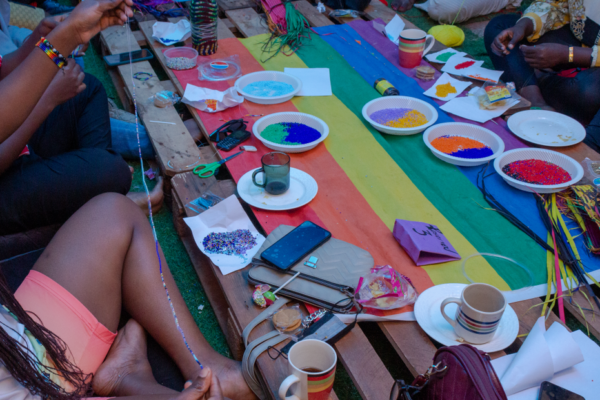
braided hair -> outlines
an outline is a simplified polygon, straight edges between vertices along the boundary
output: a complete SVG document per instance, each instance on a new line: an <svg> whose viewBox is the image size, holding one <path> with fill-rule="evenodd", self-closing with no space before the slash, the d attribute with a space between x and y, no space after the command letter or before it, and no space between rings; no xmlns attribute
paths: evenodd
<svg viewBox="0 0 600 400"><path fill-rule="evenodd" d="M92 374L85 374L66 357L68 348L64 341L39 323L35 322L27 311L23 309L12 293L3 275L0 272L0 304L5 306L18 320L46 349L47 357L52 362L53 366L42 365L35 355L28 349L24 347L8 334L4 327L0 327L0 361L12 376L33 395L39 395L42 399L61 400L67 400L78 399L90 393ZM68 392L59 385L51 381L47 376L51 372L58 374L72 390Z"/></svg>

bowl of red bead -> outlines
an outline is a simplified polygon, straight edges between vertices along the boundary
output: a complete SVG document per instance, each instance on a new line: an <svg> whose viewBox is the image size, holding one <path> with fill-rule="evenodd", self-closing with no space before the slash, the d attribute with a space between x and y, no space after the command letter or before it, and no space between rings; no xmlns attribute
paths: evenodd
<svg viewBox="0 0 600 400"><path fill-rule="evenodd" d="M437 121L438 115L437 110L430 104L422 100L406 96L385 96L366 103L362 110L362 115L374 128L383 133L394 135L412 135L422 132Z"/></svg>
<svg viewBox="0 0 600 400"><path fill-rule="evenodd" d="M561 191L580 181L584 174L583 168L576 160L563 154L550 150L534 148L521 148L505 152L494 161L494 167L497 173L511 186L524 191L539 193L553 193Z"/></svg>
<svg viewBox="0 0 600 400"><path fill-rule="evenodd" d="M425 144L437 158L454 165L469 167L484 164L494 159L504 152L505 145L502 139L492 131L477 125L466 123L453 122L437 124L427 129L423 135L423 139Z"/></svg>

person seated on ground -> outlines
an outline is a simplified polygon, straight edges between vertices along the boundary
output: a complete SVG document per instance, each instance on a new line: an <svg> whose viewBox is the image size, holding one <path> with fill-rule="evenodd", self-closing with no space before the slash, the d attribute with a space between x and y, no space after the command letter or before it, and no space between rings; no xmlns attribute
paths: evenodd
<svg viewBox="0 0 600 400"><path fill-rule="evenodd" d="M43 393L50 398L65 399L85 395L91 386L97 396L133 396L126 399L167 400L188 400L209 398L215 400L225 397L237 400L255 398L242 376L240 363L220 355L210 346L201 333L178 290L161 250L156 247L151 227L141 210L121 194L105 193L91 200L79 210L62 226L13 296L5 283L0 278L0 302L8 311L0 310L0 320L4 329L0 339L0 399L19 398L28 399ZM194 382L191 388L179 393L158 384L154 378L147 358L145 330L152 336L176 363L186 380ZM132 317L116 334L122 310ZM161 267L172 305L172 310L161 277ZM174 319L174 313L185 337L185 343ZM194 359L189 349L194 353L204 369ZM44 368L51 362L56 369Z"/></svg>
<svg viewBox="0 0 600 400"><path fill-rule="evenodd" d="M111 149L111 130L108 111L107 95L101 83L93 76L82 72L77 64L70 59L60 72L54 65L55 76L28 117L0 147L0 234L16 233L43 226L64 222L80 207L96 195L107 192L126 194L143 209L147 210L147 196L142 192L129 192L131 184L131 171L121 156ZM55 18L45 18L21 48L5 57L0 70L0 82L16 80L23 63L31 54L44 53L34 45L41 37L50 35L61 24ZM151 202L155 212L161 207L163 199L162 178L158 178L158 182L151 194ZM14 98L6 97L3 104L7 106L20 107L21 93ZM22 79L36 80L24 76Z"/></svg>
<svg viewBox="0 0 600 400"><path fill-rule="evenodd" d="M451 24L463 22L475 17L487 15L497 12L509 6L519 6L522 0L429 0L418 2L414 0L390 0L392 9L402 12L410 10L413 6L422 10L428 13L430 18L441 24Z"/></svg>
<svg viewBox="0 0 600 400"><path fill-rule="evenodd" d="M507 82L514 82L520 94L532 102L532 106L560 112L572 117L587 125L585 143L600 153L600 46L600 0L545 0L532 3L521 18L516 15L504 15L496 17L487 25L484 36L486 49L496 69L504 71L503 80Z"/></svg>
<svg viewBox="0 0 600 400"><path fill-rule="evenodd" d="M139 160L138 141L138 134L143 159L154 159L155 153L145 128L141 123L136 126L134 115L118 108L113 101L109 100L109 108L112 148L127 160ZM0 56L6 56L11 53L16 52L19 48L24 47L20 55L14 55L14 59L21 59L29 54L34 48L40 36L40 29L49 31L68 16L63 15L43 20L34 31L9 25L11 9L8 0L0 0ZM83 57L87 46L78 47L78 56L73 58L81 68L85 70Z"/></svg>

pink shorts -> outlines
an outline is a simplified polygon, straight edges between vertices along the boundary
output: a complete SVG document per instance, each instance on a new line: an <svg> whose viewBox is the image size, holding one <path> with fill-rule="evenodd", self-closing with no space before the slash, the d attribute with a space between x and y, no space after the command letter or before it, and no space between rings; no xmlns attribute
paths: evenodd
<svg viewBox="0 0 600 400"><path fill-rule="evenodd" d="M60 285L42 273L32 270L15 293L15 297L24 309L37 315L42 324L65 342L69 350L67 354L71 361L86 374L95 373L106 357L117 334L110 331L96 319L94 315L76 298Z"/></svg>

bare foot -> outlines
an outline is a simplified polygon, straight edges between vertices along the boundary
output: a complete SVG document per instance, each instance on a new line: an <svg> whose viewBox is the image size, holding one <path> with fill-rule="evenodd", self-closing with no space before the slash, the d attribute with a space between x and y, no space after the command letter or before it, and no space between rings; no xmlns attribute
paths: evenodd
<svg viewBox="0 0 600 400"><path fill-rule="evenodd" d="M150 201L152 209L153 214L159 211L162 207L164 199L163 184L163 178L159 176L157 179L157 183L150 193ZM135 203L148 215L148 200L145 192L130 192L126 195Z"/></svg>
<svg viewBox="0 0 600 400"><path fill-rule="evenodd" d="M92 384L95 393L100 396L125 396L137 394L147 394L174 393L168 389L159 385L153 377L151 367L148 361L145 331L135 320L130 319L125 326L119 332L112 346L106 359L95 374Z"/></svg>
<svg viewBox="0 0 600 400"><path fill-rule="evenodd" d="M246 383L241 371L241 363L232 360L225 365L221 367L213 366L211 367L213 372L221 383L222 391L224 397L235 400L255 400L257 398Z"/></svg>

